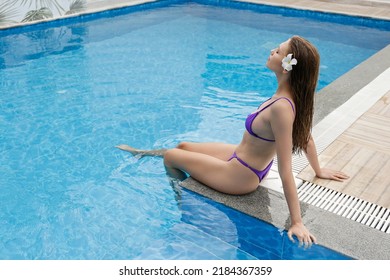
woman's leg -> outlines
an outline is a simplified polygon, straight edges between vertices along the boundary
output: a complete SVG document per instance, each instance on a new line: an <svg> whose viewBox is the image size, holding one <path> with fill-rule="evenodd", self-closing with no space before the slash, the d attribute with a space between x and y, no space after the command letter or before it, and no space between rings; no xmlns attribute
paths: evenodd
<svg viewBox="0 0 390 280"><path fill-rule="evenodd" d="M208 142L204 143L184 142L180 142L176 148L183 150L200 153L215 157L219 159L224 160L226 161L230 159L230 158L234 152L237 146L233 144L219 143Z"/></svg>
<svg viewBox="0 0 390 280"><path fill-rule="evenodd" d="M173 149L167 150L164 156L164 162L168 174L179 179L183 175L182 171L188 173L191 177L208 186L220 192L231 194L245 194L256 190L258 183L258 177L249 169L241 164L237 161L229 161L205 154L196 152L189 151L182 149L175 148Z"/></svg>
<svg viewBox="0 0 390 280"><path fill-rule="evenodd" d="M176 148L178 149L206 154L217 158L223 160L228 160L236 149L237 145L222 143L204 143L184 142L180 142ZM124 144L116 146L116 147L122 150L129 152L135 156L156 156L163 157L167 149L145 150L140 150Z"/></svg>
<svg viewBox="0 0 390 280"><path fill-rule="evenodd" d="M228 161L231 156L236 149L236 145L221 143L201 143L183 142L173 149L144 150L136 149L127 145L118 145L117 148L132 153L133 155L148 156L163 156L165 165L168 175L181 180L186 178L185 172L195 179L208 186L220 192L231 194L245 194L256 190L258 183L258 177L252 171L241 164L237 160Z"/></svg>

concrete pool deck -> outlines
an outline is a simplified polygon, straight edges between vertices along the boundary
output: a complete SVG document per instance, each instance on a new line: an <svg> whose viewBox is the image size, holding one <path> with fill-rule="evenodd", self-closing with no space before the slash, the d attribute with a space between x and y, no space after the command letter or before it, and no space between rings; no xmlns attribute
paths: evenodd
<svg viewBox="0 0 390 280"><path fill-rule="evenodd" d="M316 141L324 135L324 129L333 123L332 128L342 132L358 119L360 115L369 110L374 102L378 100L390 90L390 84L382 81L390 81L390 45L389 45L323 89L317 96L313 133ZM301 202L303 219L308 228L315 234L320 244L327 247L357 259L390 259L390 234L386 233L303 202ZM289 214L278 176L276 166L274 166L269 178L264 181L264 186L251 194L243 196L230 196L214 191L190 178L181 183L182 186L200 194L239 210L243 212L271 223L279 228L287 228L289 223ZM390 0L355 0L342 0L336 3L331 0L249 0L248 2L309 10L362 16L390 20ZM82 14L92 13L155 1L141 0L102 0L87 4L87 8ZM368 100L372 100L359 105L353 99L358 93L367 92L367 86L378 95ZM335 133L319 150L323 150L339 136ZM352 118L348 116L356 108L358 112ZM297 174L304 168L296 167ZM297 178L297 185L302 184L302 180ZM12 26L2 26L3 30ZM26 24L16 24L15 26L21 26ZM302 158L296 158L297 162ZM343 115L342 121L339 116Z"/></svg>

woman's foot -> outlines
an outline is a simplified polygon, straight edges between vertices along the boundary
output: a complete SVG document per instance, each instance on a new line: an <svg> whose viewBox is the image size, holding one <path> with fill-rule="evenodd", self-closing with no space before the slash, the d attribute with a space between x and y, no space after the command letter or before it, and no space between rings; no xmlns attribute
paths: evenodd
<svg viewBox="0 0 390 280"><path fill-rule="evenodd" d="M117 148L124 151L130 152L133 156L137 156L141 157L146 156L163 156L166 150L167 149L149 150L142 150L131 147L125 144L120 144L122 145L117 145L116 148Z"/></svg>
<svg viewBox="0 0 390 280"><path fill-rule="evenodd" d="M139 154L141 151L132 147L129 146L125 144L120 144L122 145L118 145L115 147L121 150L129 152L134 155L134 156Z"/></svg>

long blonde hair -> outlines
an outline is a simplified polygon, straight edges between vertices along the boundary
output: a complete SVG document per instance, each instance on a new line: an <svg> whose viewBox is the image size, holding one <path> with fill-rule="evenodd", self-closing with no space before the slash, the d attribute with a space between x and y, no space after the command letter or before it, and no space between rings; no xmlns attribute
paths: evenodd
<svg viewBox="0 0 390 280"><path fill-rule="evenodd" d="M289 49L289 53L293 53L293 58L297 58L298 64L294 65L288 82L291 87L296 109L296 114L293 126L293 153L301 153L303 149L306 150L310 135L312 124L314 109L314 96L317 84L319 72L320 58L319 54L315 46L305 39L298 36L294 36L290 38Z"/></svg>

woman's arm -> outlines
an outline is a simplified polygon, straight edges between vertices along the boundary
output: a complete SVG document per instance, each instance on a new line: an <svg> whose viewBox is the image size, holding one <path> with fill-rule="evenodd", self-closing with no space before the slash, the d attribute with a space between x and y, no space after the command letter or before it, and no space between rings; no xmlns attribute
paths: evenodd
<svg viewBox="0 0 390 280"><path fill-rule="evenodd" d="M291 225L288 231L289 238L293 241L293 235L297 236L298 240L306 246L310 246L312 242L316 242L315 238L307 229L302 222L300 204L297 193L296 185L292 171L292 133L294 117L291 111L291 106L286 102L278 102L271 108L271 125L275 138L276 151L278 160L278 169L282 181L284 193L290 214L291 220Z"/></svg>
<svg viewBox="0 0 390 280"><path fill-rule="evenodd" d="M312 135L311 134L305 152L305 154L307 158L309 163L313 169L316 175L321 173L321 170L318 159L316 147L314 141L312 137Z"/></svg>
<svg viewBox="0 0 390 280"><path fill-rule="evenodd" d="M342 181L349 178L349 176L342 172L324 168L321 168L319 162L316 147L311 134L310 136L307 147L305 153L307 158L317 177L325 179L330 179L338 181Z"/></svg>

